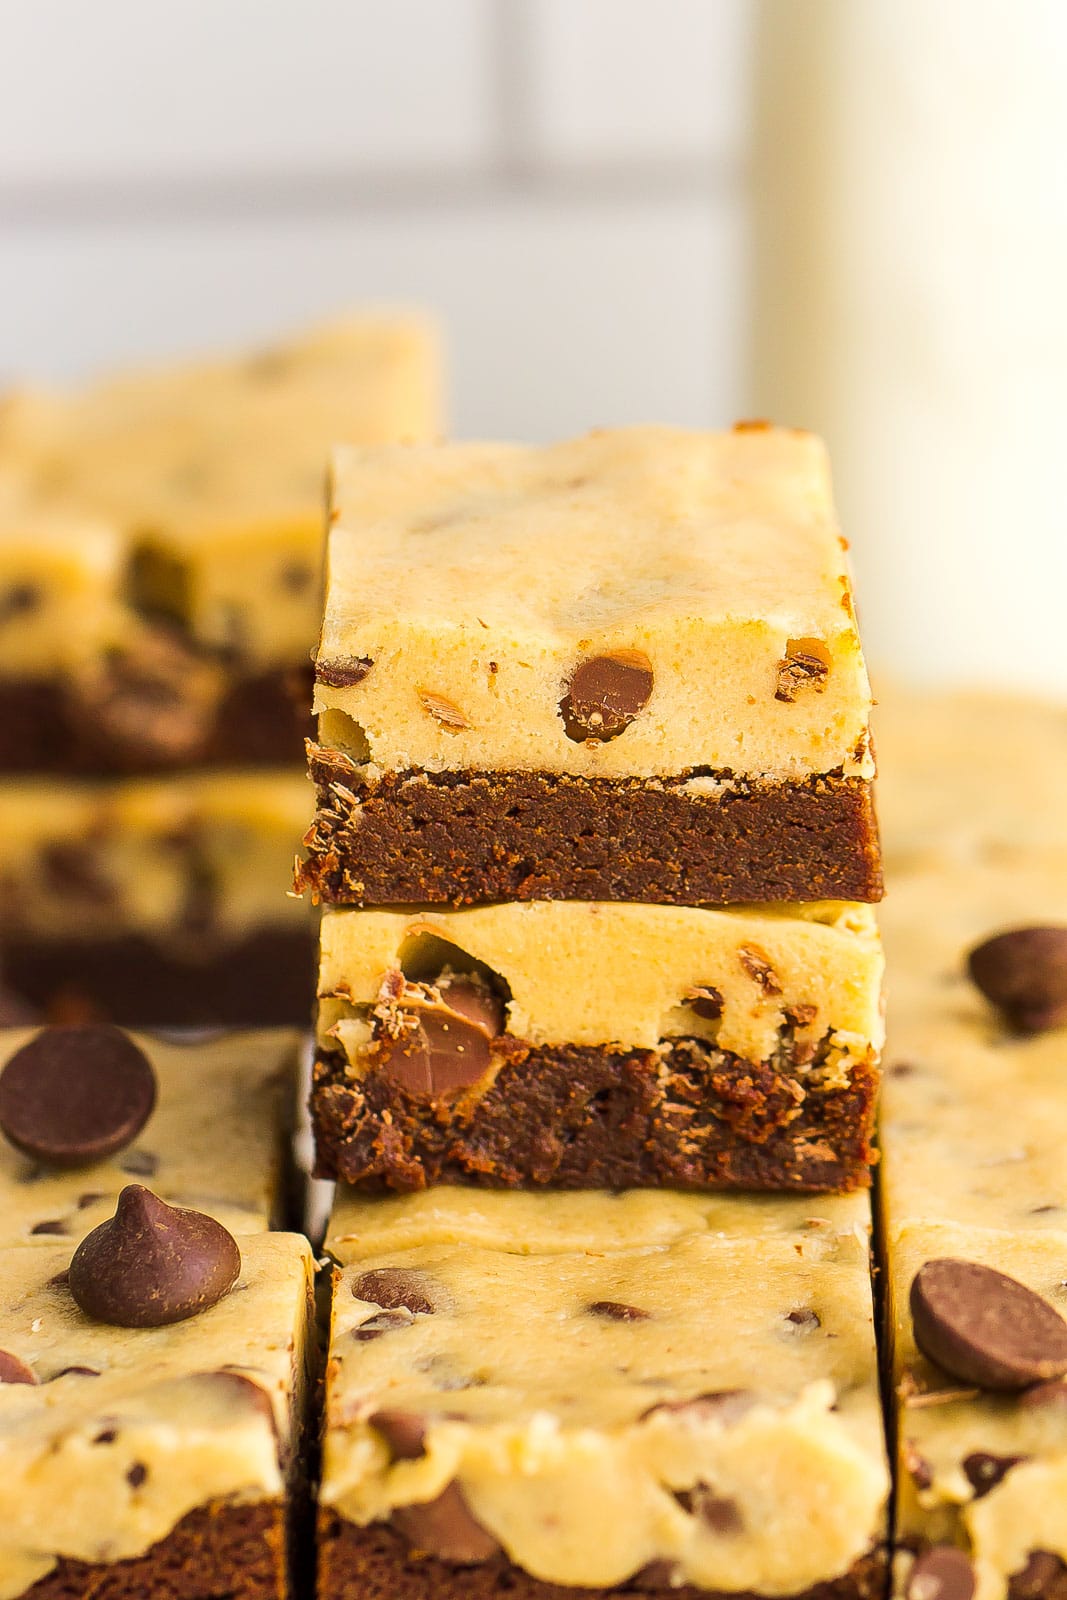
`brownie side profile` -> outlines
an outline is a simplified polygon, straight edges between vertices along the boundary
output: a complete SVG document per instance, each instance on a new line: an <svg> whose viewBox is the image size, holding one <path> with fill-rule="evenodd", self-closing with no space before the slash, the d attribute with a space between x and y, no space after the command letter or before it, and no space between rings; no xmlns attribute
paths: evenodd
<svg viewBox="0 0 1067 1600"><path fill-rule="evenodd" d="M879 1070L871 1063L854 1064L844 1087L810 1087L799 1107L791 1077L771 1064L748 1062L697 1039L680 1039L653 1051L570 1045L534 1047L504 1036L493 1047L508 1057L486 1092L472 1101L411 1094L388 1071L373 1065L358 1082L348 1076L344 1056L320 1051L316 1062L311 1104L318 1175L342 1179L366 1192L421 1189L441 1182L494 1187L748 1189L769 1191L836 1192L868 1185Z"/></svg>
<svg viewBox="0 0 1067 1600"><path fill-rule="evenodd" d="M299 869L297 885L330 904L472 903L539 899L622 900L675 904L714 904L830 900L877 901L884 891L872 786L864 780L825 776L794 784L724 786L715 795L691 792L692 774L666 779L604 779L538 772L386 774L372 787L361 785L352 764L312 745L309 770L318 787L318 814L305 839L307 858Z"/></svg>
<svg viewBox="0 0 1067 1600"><path fill-rule="evenodd" d="M30 1015L51 1021L109 1020L128 1026L305 1026L314 998L316 940L311 925L305 928L261 928L221 948L211 947L200 960L188 950L181 955L138 934L89 939L0 938L0 972L12 1002L24 1004Z"/></svg>
<svg viewBox="0 0 1067 1600"><path fill-rule="evenodd" d="M289 1593L286 1568L285 1508L281 1501L250 1504L215 1502L192 1511L142 1556L107 1564L61 1558L54 1570L26 1590L24 1600L123 1600L284 1600Z"/></svg>
<svg viewBox="0 0 1067 1600"><path fill-rule="evenodd" d="M723 1591L702 1590L692 1585L677 1587L649 1572L611 1588L572 1587L537 1579L499 1555L487 1561L461 1567L413 1550L399 1532L382 1522L359 1528L328 1507L319 1507L319 1600L497 1600L503 1592L518 1600L601 1600L606 1597L658 1592L677 1600L728 1600ZM886 1590L888 1567L884 1549L871 1550L840 1577L807 1588L787 1600L879 1600ZM729 1600L761 1600L750 1591L731 1591Z"/></svg>

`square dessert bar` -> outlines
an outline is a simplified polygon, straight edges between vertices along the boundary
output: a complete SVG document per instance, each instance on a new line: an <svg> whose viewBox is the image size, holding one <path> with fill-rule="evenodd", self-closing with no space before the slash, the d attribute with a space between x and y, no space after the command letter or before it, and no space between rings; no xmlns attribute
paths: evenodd
<svg viewBox="0 0 1067 1600"><path fill-rule="evenodd" d="M313 1000L316 932L312 911L288 894L295 840L306 825L314 799L305 775L298 770L211 771L164 778L78 781L47 789L33 778L0 780L0 976L33 1013L61 1021L105 1017L132 1025L204 1025L305 1024Z"/></svg>
<svg viewBox="0 0 1067 1600"><path fill-rule="evenodd" d="M0 1430L5 1470L0 1478L0 1597L4 1600L164 1600L281 1600L289 1594L287 1532L300 1492L298 1470L310 1345L310 1252L306 1241L292 1234L263 1234L240 1239L240 1275L233 1290L207 1309L167 1326L116 1327L79 1310L69 1286L70 1245L0 1250Z"/></svg>
<svg viewBox="0 0 1067 1600"><path fill-rule="evenodd" d="M353 318L324 327L288 344L209 364L128 373L74 394L20 393L6 398L0 413L0 530L0 706L19 733L0 731L0 770L147 771L204 763L271 763L297 760L308 724L311 685L309 659L321 612L322 485L327 450L339 436L369 444L431 438L440 430L440 360L433 329L418 318ZM47 554L34 554L35 527L45 515L78 527L88 518L102 521L117 549L109 611L75 618L74 641L56 625L55 610L66 591ZM6 650L8 632L22 648Z"/></svg>
<svg viewBox="0 0 1067 1600"><path fill-rule="evenodd" d="M546 448L491 444L339 451L334 464L324 623L315 664L319 738L309 757L320 800L299 882L330 903L379 904L560 898L680 903L879 898L882 884L871 792L870 693L854 616L843 540L834 519L825 451L812 435L757 425L715 435L652 427L607 431Z"/></svg>
<svg viewBox="0 0 1067 1600"><path fill-rule="evenodd" d="M910 1600L936 1594L992 1600L1058 1600L1067 1585L1067 1233L1067 1089L1064 1078L1064 951L1067 947L1067 857L1042 849L956 855L942 838L940 860L930 851L896 875L883 918L889 965L891 1005L881 1132L884 1229L898 1461L897 1524L899 1591ZM912 823L910 806L899 819L891 806L886 818L889 841ZM1016 775L1025 785L1044 760L1036 746ZM964 790L966 767L947 783ZM963 836L974 827L964 814Z"/></svg>
<svg viewBox="0 0 1067 1600"><path fill-rule="evenodd" d="M0 1247L72 1245L112 1213L119 1191L132 1182L145 1183L167 1202L209 1214L240 1237L285 1224L291 1185L289 1135L294 1123L301 1041L295 1030L257 1030L180 1043L92 1024L86 1027L0 1030ZM109 1148L79 1145L85 1127L69 1130L66 1102L88 1073L94 1076L89 1098L113 1099L115 1086L148 1081L141 1103L146 1120L121 1123ZM38 1090L31 1129L10 1107L14 1089L5 1070L21 1051L20 1071Z"/></svg>
<svg viewBox="0 0 1067 1600"><path fill-rule="evenodd" d="M414 1189L446 1181L506 1187L614 1188L661 1184L695 1188L837 1190L868 1183L881 1032L881 949L870 906L837 904L721 909L611 903L543 901L450 910L327 909L321 925L318 1038L312 1109L319 1172L368 1189Z"/></svg>
<svg viewBox="0 0 1067 1600"><path fill-rule="evenodd" d="M796 1197L724 1198L641 1192L538 1195L439 1190L373 1203L340 1194L328 1244L342 1268L335 1279L319 1516L320 1597L337 1600L387 1593L401 1600L486 1600L504 1590L524 1600L655 1590L674 1595L877 1596L883 1589L887 1475L880 1417L868 1259L869 1203L863 1193L811 1203Z"/></svg>

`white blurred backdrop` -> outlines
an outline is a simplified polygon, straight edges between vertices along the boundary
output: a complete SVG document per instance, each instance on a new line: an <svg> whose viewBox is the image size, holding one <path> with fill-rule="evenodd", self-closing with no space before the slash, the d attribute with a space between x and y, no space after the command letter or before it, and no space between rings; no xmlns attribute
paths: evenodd
<svg viewBox="0 0 1067 1600"><path fill-rule="evenodd" d="M0 0L0 380L76 377L110 364L242 343L363 302L425 304L439 312L450 344L453 428L460 433L547 439L593 425L652 419L705 426L757 413L824 429L834 450L843 519L856 555L867 635L876 664L913 677L973 679L1067 692L1067 541L1061 527L1067 349L1067 7L1059 0L161 0Z"/></svg>

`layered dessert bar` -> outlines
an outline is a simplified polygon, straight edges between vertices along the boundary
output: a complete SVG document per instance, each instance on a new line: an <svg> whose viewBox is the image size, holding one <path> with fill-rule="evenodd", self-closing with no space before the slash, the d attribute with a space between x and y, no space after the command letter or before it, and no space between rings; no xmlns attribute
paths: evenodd
<svg viewBox="0 0 1067 1600"><path fill-rule="evenodd" d="M46 788L33 778L0 780L0 976L34 1013L61 1021L105 1017L135 1025L304 1024L314 994L315 926L310 910L288 894L295 842L310 816L312 793L303 772L276 769L240 772L214 771L155 779L84 781Z"/></svg>
<svg viewBox="0 0 1067 1600"><path fill-rule="evenodd" d="M683 904L879 898L882 883L871 795L870 695L853 609L844 545L834 519L825 451L810 434L754 425L721 435L645 428L601 432L548 448L482 444L339 452L334 463L324 622L315 664L318 737L309 757L320 800L299 882L324 901L366 905L539 899L626 900Z"/></svg>
<svg viewBox="0 0 1067 1600"><path fill-rule="evenodd" d="M292 1191L289 1138L295 1119L300 1037L294 1030L259 1030L177 1042L124 1032L105 1024L0 1031L0 1246L74 1244L112 1212L119 1192L130 1182L144 1182L169 1203L207 1213L241 1236L284 1224Z"/></svg>
<svg viewBox="0 0 1067 1600"><path fill-rule="evenodd" d="M572 901L542 901L450 910L327 909L321 923L317 1057L311 1105L319 1172L370 1189L413 1189L446 1181L508 1187L614 1188L645 1185L842 1190L868 1181L881 1026L881 950L870 907L843 904L721 909Z"/></svg>
<svg viewBox="0 0 1067 1600"><path fill-rule="evenodd" d="M326 1600L387 1593L401 1600L516 1595L520 1600L655 1591L673 1595L874 1596L882 1592L887 1491L868 1267L869 1205L862 1193L811 1203L796 1197L729 1198L641 1192L538 1195L441 1190L373 1203L341 1196L328 1243L341 1267L335 1281L319 1517L319 1594Z"/></svg>
<svg viewBox="0 0 1067 1600"><path fill-rule="evenodd" d="M15 393L0 406L0 739L0 771L144 772L212 762L237 764L296 761L308 726L311 651L321 612L322 483L325 453L337 437L372 444L434 437L440 428L439 358L433 329L414 317L342 320L290 343L211 364L130 373L72 394ZM43 518L65 526L76 549L86 520L104 528L111 562L105 584L96 547L81 556L82 573L61 569L35 531ZM97 589L77 615L73 634L57 626L57 611L76 582L84 589L91 577Z"/></svg>
<svg viewBox="0 0 1067 1600"><path fill-rule="evenodd" d="M940 1596L982 1600L1058 1600L1067 1585L1067 1173L1063 1157L1067 1112L1063 1067L1067 1008L1067 857L1016 836L1005 858L996 842L982 854L964 799L982 790L962 766L942 779L964 806L953 846L949 827L938 852L913 853L894 881L882 919L889 965L890 1021L881 1136L883 1205L898 1465L897 1524L899 1590L911 1600ZM890 852L910 827L911 811L889 807L885 816ZM1025 790L1043 780L1040 744L1014 772Z"/></svg>
<svg viewBox="0 0 1067 1600"><path fill-rule="evenodd" d="M243 1236L237 1260L214 1283L207 1301L237 1273L232 1290L185 1319L156 1326L143 1317L168 1289L127 1253L127 1298L111 1312L107 1300L89 1316L74 1298L75 1269L69 1244L0 1250L0 1408L5 1468L0 1485L0 1595L5 1600L69 1600L90 1596L118 1600L281 1600L290 1593L287 1569L295 1541L287 1535L300 1494L299 1464L309 1348L310 1252L305 1240L289 1233ZM217 1279L225 1263L204 1260L201 1228L199 1266ZM102 1310L115 1317L143 1314L135 1327L100 1319ZM189 1228L194 1213L170 1211L166 1221ZM140 1209L154 1219L157 1208L141 1194Z"/></svg>

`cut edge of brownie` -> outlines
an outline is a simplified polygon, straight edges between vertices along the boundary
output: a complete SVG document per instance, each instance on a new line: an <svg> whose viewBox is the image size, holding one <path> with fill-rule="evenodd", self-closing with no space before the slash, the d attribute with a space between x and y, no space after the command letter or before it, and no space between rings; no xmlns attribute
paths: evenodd
<svg viewBox="0 0 1067 1600"><path fill-rule="evenodd" d="M715 1591L686 1586L654 1585L641 1575L621 1585L602 1588L570 1586L539 1580L501 1556L473 1565L459 1566L413 1550L397 1530L382 1522L360 1528L328 1506L320 1506L318 1519L320 1557L319 1600L495 1600L504 1591L516 1600L597 1600L653 1592L679 1600L761 1600L753 1591ZM820 1582L781 1600L882 1600L888 1580L888 1559L884 1546L872 1548L840 1576Z"/></svg>
<svg viewBox="0 0 1067 1600"><path fill-rule="evenodd" d="M364 1192L409 1191L443 1183L491 1187L747 1189L775 1192L844 1192L870 1183L879 1070L873 1055L852 1062L847 1083L812 1087L798 1104L793 1075L772 1062L751 1063L698 1039L677 1039L651 1051L565 1044L534 1047L505 1036L494 1041L493 1050L507 1056L482 1094L432 1097L411 1093L373 1061L357 1081L341 1053L317 1052L311 1101L318 1176L341 1178Z"/></svg>
<svg viewBox="0 0 1067 1600"><path fill-rule="evenodd" d="M800 782L762 785L733 780L729 774L685 773L672 778L593 778L542 772L385 773L369 784L349 758L309 742L309 773L317 785L318 813L304 840L306 858L297 868L296 887L327 903L372 905L561 899L642 901L647 903L712 904L834 900L873 902L883 897L883 879L872 783L829 773ZM693 792L692 781L707 777L711 791Z"/></svg>

